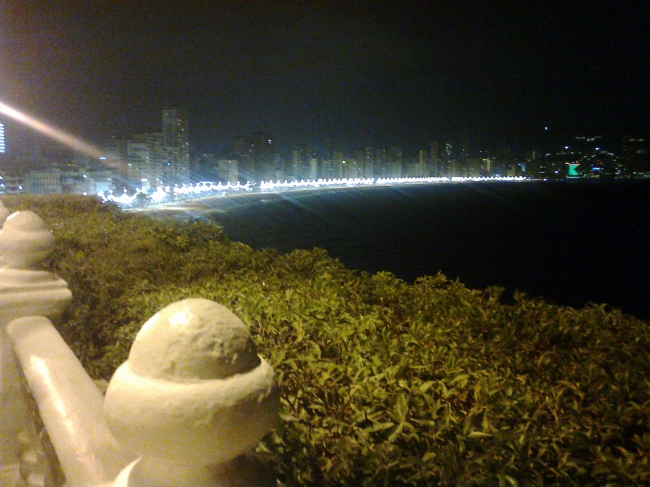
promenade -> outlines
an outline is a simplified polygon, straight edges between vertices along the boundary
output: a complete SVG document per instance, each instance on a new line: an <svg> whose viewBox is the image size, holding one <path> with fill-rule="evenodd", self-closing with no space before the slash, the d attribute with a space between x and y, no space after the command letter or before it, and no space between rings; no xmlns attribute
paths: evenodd
<svg viewBox="0 0 650 487"><path fill-rule="evenodd" d="M157 202L148 202L141 205L131 203L126 205L118 199L114 200L126 211L155 214L157 216L185 219L197 218L210 213L222 213L234 208L256 204L261 201L285 195L318 191L325 191L363 189L378 189L390 187L450 184L469 182L522 182L531 180L519 177L489 178L456 178L431 178L351 179L281 183L262 182L259 188L253 189L248 189L248 185L229 188L227 190L216 188L210 191L200 190L193 192L191 187L184 187L183 192L174 199Z"/></svg>

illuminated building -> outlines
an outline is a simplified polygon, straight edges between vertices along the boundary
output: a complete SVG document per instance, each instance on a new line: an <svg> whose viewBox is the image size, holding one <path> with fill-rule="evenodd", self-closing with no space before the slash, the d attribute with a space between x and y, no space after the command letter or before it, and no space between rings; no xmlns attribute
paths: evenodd
<svg viewBox="0 0 650 487"><path fill-rule="evenodd" d="M1 122L0 125L0 154L2 154L6 152L5 138L5 131L4 126Z"/></svg>
<svg viewBox="0 0 650 487"><path fill-rule="evenodd" d="M401 147L397 146L392 146L389 151L389 177L401 177L402 173L403 159L403 151Z"/></svg>
<svg viewBox="0 0 650 487"><path fill-rule="evenodd" d="M239 173L240 179L247 181L255 182L277 178L282 172L282 163L278 158L275 149L274 138L270 135L263 132L258 132L249 137L243 136L238 136L233 139L232 146L232 154L239 162Z"/></svg>
<svg viewBox="0 0 650 487"><path fill-rule="evenodd" d="M127 161L128 157L127 152L127 141L113 136L104 142L104 145L106 152L101 164L115 170L126 177L127 171Z"/></svg>
<svg viewBox="0 0 650 487"><path fill-rule="evenodd" d="M374 176L375 155L373 147L365 147L363 151L362 166L363 176L361 177L368 178L373 178Z"/></svg>
<svg viewBox="0 0 650 487"><path fill-rule="evenodd" d="M188 116L186 112L176 108L166 108L162 110L163 132L163 144L167 147L173 147L185 151L189 156L189 137Z"/></svg>
<svg viewBox="0 0 650 487"><path fill-rule="evenodd" d="M168 164L167 155L163 143L163 133L158 132L149 134L140 134L133 136L128 140L126 145L127 159L127 177L133 184L146 190L158 187L163 184L164 167Z"/></svg>
<svg viewBox="0 0 650 487"><path fill-rule="evenodd" d="M427 150L420 150L419 153L419 175L420 177L424 176L428 176L427 154Z"/></svg>
<svg viewBox="0 0 650 487"><path fill-rule="evenodd" d="M633 176L644 176L650 174L650 153L645 139L627 136L625 136L622 143L622 159L627 173Z"/></svg>
<svg viewBox="0 0 650 487"><path fill-rule="evenodd" d="M274 140L271 135L261 132L257 132L250 137L252 148L254 171L254 181L257 182L261 180L269 180L274 178L276 174L276 169L274 163Z"/></svg>
<svg viewBox="0 0 650 487"><path fill-rule="evenodd" d="M431 142L430 159L431 164L432 176L437 177L441 174L440 162L439 153L439 142L435 140Z"/></svg>
<svg viewBox="0 0 650 487"><path fill-rule="evenodd" d="M480 157L481 171L481 176L486 177L491 177L493 174L495 164L494 161L494 157L486 156Z"/></svg>
<svg viewBox="0 0 650 487"><path fill-rule="evenodd" d="M119 161L126 159L126 177L134 185L148 191L162 185L180 185L189 183L190 158L188 120L188 113L176 108L165 108L162 112L162 132L139 134L130 137L123 146L119 140L112 141L109 148L113 158L118 158L118 162L106 160L108 166L120 165Z"/></svg>
<svg viewBox="0 0 650 487"><path fill-rule="evenodd" d="M61 174L59 168L50 168L43 170L38 170L28 171L24 176L24 182L25 192L33 194L58 194L62 193L61 182Z"/></svg>
<svg viewBox="0 0 650 487"><path fill-rule="evenodd" d="M375 150L374 167L374 177L380 177L384 178L387 177L388 165L388 150L379 148Z"/></svg>
<svg viewBox="0 0 650 487"><path fill-rule="evenodd" d="M439 166L440 170L438 176L439 177L454 177L454 167L453 146L451 142L446 142L444 146L442 159Z"/></svg>
<svg viewBox="0 0 650 487"><path fill-rule="evenodd" d="M291 152L291 166L290 170L287 175L289 179L298 179L302 173L303 159L304 159L303 155L305 151L305 148L301 146L294 146Z"/></svg>
<svg viewBox="0 0 650 487"><path fill-rule="evenodd" d="M165 108L162 112L162 120L163 124L162 141L163 148L166 160L163 169L163 178L166 184L176 184L189 183L190 153L188 113L178 108Z"/></svg>
<svg viewBox="0 0 650 487"><path fill-rule="evenodd" d="M477 157L468 157L466 166L467 168L467 177L480 177L483 175L482 172L481 162L482 162L481 158Z"/></svg>
<svg viewBox="0 0 650 487"><path fill-rule="evenodd" d="M311 157L309 161L309 166L308 179L310 180L314 180L318 179L318 161L317 157Z"/></svg>
<svg viewBox="0 0 650 487"><path fill-rule="evenodd" d="M540 169L541 155L538 150L534 148L529 150L525 152L525 165L527 177L536 178L536 179L541 178Z"/></svg>
<svg viewBox="0 0 650 487"><path fill-rule="evenodd" d="M253 143L249 137L241 136L236 136L232 142L232 157L238 161L238 177L245 181L252 181L254 178L254 158Z"/></svg>
<svg viewBox="0 0 650 487"><path fill-rule="evenodd" d="M18 172L3 172L1 177L2 179L2 183L0 186L4 194L16 194L25 193L23 183L24 185L23 175Z"/></svg>
<svg viewBox="0 0 650 487"><path fill-rule="evenodd" d="M238 182L238 161L231 159L219 159L217 162L217 169L219 178L225 183L229 183L233 185Z"/></svg>
<svg viewBox="0 0 650 487"><path fill-rule="evenodd" d="M357 175L353 172L357 167L347 163L344 153L341 150L337 149L333 153L333 160L332 167L330 173L325 175L327 177L341 178L342 177L354 177Z"/></svg>
<svg viewBox="0 0 650 487"><path fill-rule="evenodd" d="M312 172L313 164L312 160L316 159L316 152L314 148L306 145L302 145L293 147L291 154L291 169L288 175L288 179L309 179Z"/></svg>

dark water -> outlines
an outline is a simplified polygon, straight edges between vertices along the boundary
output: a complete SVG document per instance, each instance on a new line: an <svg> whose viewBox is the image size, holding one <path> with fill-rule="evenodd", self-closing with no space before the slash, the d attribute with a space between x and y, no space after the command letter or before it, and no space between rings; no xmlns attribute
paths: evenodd
<svg viewBox="0 0 650 487"><path fill-rule="evenodd" d="M517 288L532 296L542 296L551 302L577 307L589 302L607 303L644 319L650 318L650 182L615 181L603 183L580 182L470 183L407 187L349 189L252 196L227 204L213 203L220 211L209 216L223 226L228 236L257 248L271 247L283 250L320 247L352 268L370 272L389 271L410 283L418 276L435 274L440 271L450 278L458 278L469 287L479 289L492 285L505 286L507 295Z"/></svg>

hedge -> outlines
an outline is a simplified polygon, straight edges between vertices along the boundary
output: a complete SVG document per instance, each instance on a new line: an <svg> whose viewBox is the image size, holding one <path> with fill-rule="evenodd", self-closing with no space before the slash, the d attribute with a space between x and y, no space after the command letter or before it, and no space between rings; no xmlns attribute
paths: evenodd
<svg viewBox="0 0 650 487"><path fill-rule="evenodd" d="M107 378L127 356L133 338L144 321L164 306L186 297L205 297L227 306L249 326L260 351L275 367L282 394L282 414L278 427L256 449L278 465L280 479L287 485L625 485L650 483L650 328L648 323L598 304L574 310L517 294L513 303L500 303L500 289L472 290L439 274L408 284L385 272L372 275L348 269L321 249L299 250L283 254L273 250L257 251L227 238L218 225L198 221L182 222L126 213L91 198L70 196L2 198L10 210L32 209L48 223L56 238L56 249L46 264L69 283L74 301L59 330L92 376Z"/></svg>

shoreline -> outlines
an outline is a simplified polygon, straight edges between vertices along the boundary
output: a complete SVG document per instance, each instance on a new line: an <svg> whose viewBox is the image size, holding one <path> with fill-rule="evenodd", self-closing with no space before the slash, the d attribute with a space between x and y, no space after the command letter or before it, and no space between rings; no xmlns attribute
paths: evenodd
<svg viewBox="0 0 650 487"><path fill-rule="evenodd" d="M398 188L430 186L435 187L442 184L505 183L511 181L491 181L471 182L465 181L461 183L457 182L436 183L426 182L416 182L400 184L394 183L349 186L345 185L314 188L300 188L258 191L243 191L214 195L198 196L180 200L160 203L151 203L144 207L137 207L123 208L123 211L138 213L149 213L172 217L174 213L197 212L211 213L216 212L221 213L232 207L238 206L239 201L247 199L263 199L267 197L282 197L282 195L290 195L329 191L364 190ZM223 202L225 207L219 208L219 205L209 205L205 202ZM517 182L545 182L541 180L526 180Z"/></svg>
<svg viewBox="0 0 650 487"><path fill-rule="evenodd" d="M470 185L499 184L512 183L513 181L501 180L491 180L489 181L430 182L393 183L350 186L346 185L336 186L327 186L316 188L300 188L253 191L242 190L237 192L200 196L160 203L152 203L142 207L136 207L122 208L122 211L149 214L160 217L171 218L178 218L186 215L185 219L198 218L197 214L208 215L215 213L224 213L234 208L251 205L267 198L282 198L289 195L303 195L315 193L355 190L398 189L405 188L446 186L450 184ZM516 182L520 183L557 184L588 184L611 183L650 182L650 179L618 179L614 180L583 179L557 180L530 179Z"/></svg>
<svg viewBox="0 0 650 487"><path fill-rule="evenodd" d="M357 186L340 186L316 188L301 188L286 190L249 191L212 195L201 196L168 202L150 204L144 207L123 208L123 211L138 213L146 213L161 216L173 217L183 213L200 212L204 214L221 213L238 206L242 205L244 200L253 200L250 204L266 198L280 198L284 195L306 194L316 192L367 189L382 189L407 186L412 187L430 185L430 183L416 183L407 185L397 185L393 184Z"/></svg>

